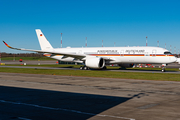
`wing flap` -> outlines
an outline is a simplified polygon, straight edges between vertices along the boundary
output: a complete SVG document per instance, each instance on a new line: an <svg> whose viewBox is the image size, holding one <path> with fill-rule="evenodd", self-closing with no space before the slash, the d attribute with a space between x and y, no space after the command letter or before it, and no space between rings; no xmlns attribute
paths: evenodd
<svg viewBox="0 0 180 120"><path fill-rule="evenodd" d="M73 58L82 60L84 58L88 56L92 56L90 55L82 54L78 54L72 53L74 54L70 53L66 53L54 51L53 49L45 50L35 50L29 49L19 48L15 48L10 46L4 41L3 41L6 46L12 49L20 50L27 51L35 52L42 53L48 53L54 55L64 55L64 58L70 57L74 57ZM105 60L108 61L114 61L114 59L107 57L101 57Z"/></svg>

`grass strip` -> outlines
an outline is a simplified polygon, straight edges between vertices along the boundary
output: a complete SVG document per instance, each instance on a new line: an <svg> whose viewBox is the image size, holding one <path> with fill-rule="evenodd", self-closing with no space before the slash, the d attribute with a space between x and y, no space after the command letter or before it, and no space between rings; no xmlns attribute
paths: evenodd
<svg viewBox="0 0 180 120"><path fill-rule="evenodd" d="M158 73L143 73L137 72L139 73L131 72L116 72L110 71L92 70L81 70L83 71L77 70L58 70L44 69L40 69L22 68L0 68L0 72L13 73L20 73L37 74L54 75L74 76L94 77L111 78L131 79L151 80L168 81L180 81L180 74L176 74Z"/></svg>
<svg viewBox="0 0 180 120"><path fill-rule="evenodd" d="M27 65L25 66L30 66L45 67L56 67L59 68L57 67L62 68L81 68L79 67L84 65L80 65L68 64L45 64L43 65ZM126 68L129 70L138 70L149 71L153 71L151 72L156 71L161 71L161 68L153 68L149 67L145 68L147 67L141 68L136 68L138 67L134 68ZM121 67L117 66L107 66L107 69L113 70L117 70ZM179 71L179 69L177 68L166 68L167 71ZM23 66L25 65L13 64L9 64L7 65L5 66Z"/></svg>

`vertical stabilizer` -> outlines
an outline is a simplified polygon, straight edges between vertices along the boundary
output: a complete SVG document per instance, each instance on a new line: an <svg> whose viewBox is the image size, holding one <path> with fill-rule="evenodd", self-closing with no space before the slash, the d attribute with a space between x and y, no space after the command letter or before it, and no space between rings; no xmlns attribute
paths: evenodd
<svg viewBox="0 0 180 120"><path fill-rule="evenodd" d="M35 30L38 38L41 49L42 50L44 50L53 49L53 48L49 42L41 31L40 29L37 29Z"/></svg>

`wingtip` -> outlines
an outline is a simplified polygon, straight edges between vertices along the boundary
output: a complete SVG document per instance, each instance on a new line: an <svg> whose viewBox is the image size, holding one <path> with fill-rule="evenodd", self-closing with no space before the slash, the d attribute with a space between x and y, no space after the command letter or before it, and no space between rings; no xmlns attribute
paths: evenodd
<svg viewBox="0 0 180 120"><path fill-rule="evenodd" d="M35 31L41 31L41 29L35 29Z"/></svg>
<svg viewBox="0 0 180 120"><path fill-rule="evenodd" d="M12 48L12 47L8 45L4 40L3 42L7 47Z"/></svg>
<svg viewBox="0 0 180 120"><path fill-rule="evenodd" d="M6 45L8 44L4 41L2 42Z"/></svg>

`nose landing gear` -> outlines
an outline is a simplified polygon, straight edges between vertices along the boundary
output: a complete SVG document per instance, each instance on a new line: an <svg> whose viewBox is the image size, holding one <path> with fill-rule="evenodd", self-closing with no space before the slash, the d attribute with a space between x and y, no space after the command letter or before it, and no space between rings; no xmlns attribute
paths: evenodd
<svg viewBox="0 0 180 120"><path fill-rule="evenodd" d="M165 72L166 71L165 68L166 68L166 64L162 64L162 70L160 71Z"/></svg>
<svg viewBox="0 0 180 120"><path fill-rule="evenodd" d="M166 71L164 66L163 68L162 66L162 70L160 71L165 72Z"/></svg>

